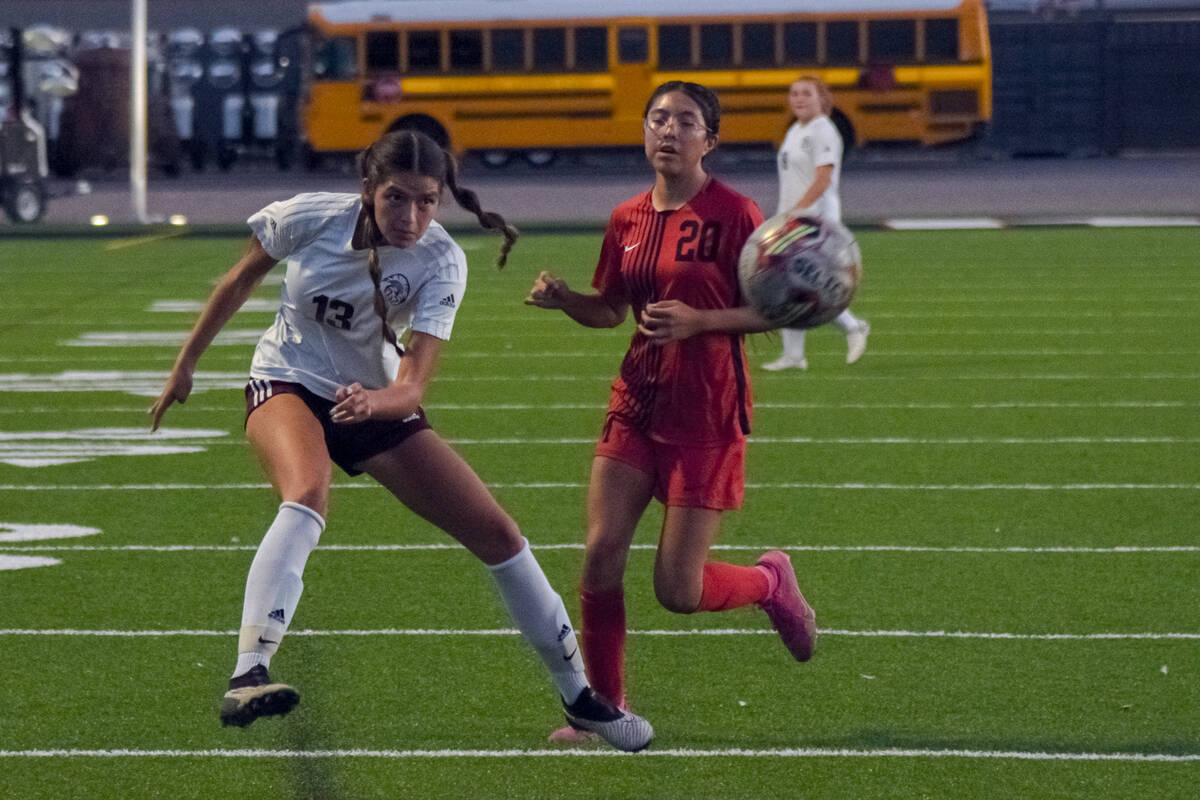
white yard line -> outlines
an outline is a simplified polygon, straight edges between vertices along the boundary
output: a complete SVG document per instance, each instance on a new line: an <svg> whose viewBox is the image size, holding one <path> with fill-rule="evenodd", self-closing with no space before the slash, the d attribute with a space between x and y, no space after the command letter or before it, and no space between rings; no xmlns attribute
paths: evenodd
<svg viewBox="0 0 1200 800"><path fill-rule="evenodd" d="M890 553L977 554L1080 554L1113 555L1159 553L1200 553L1200 546L1187 545L1088 547L1056 546L1015 546L1001 547L967 546L951 547L896 545L738 545L715 544L710 550L757 552L774 549L796 552L867 552ZM209 545L8 545L0 543L0 548L7 552L163 552L172 553L257 551L257 545L249 544ZM321 552L387 552L461 550L461 546L454 543L427 543L423 544L322 544L317 547ZM581 542L550 544L530 544L533 550L583 550L585 545ZM636 551L656 551L657 544L632 544L629 549Z"/></svg>
<svg viewBox="0 0 1200 800"><path fill-rule="evenodd" d="M1137 752L1073 752L996 750L893 748L837 748L804 747L756 749L737 748L693 749L687 748L649 749L635 755L608 749L565 748L521 749L451 749L429 750L328 749L318 750L268 749L48 749L0 750L0 758L17 759L289 759L367 759L384 760L577 758L659 758L682 759L739 758L770 759L819 759L842 758L869 759L986 759L993 760L1184 763L1200 761L1200 753L1177 754Z"/></svg>
<svg viewBox="0 0 1200 800"><path fill-rule="evenodd" d="M778 482L774 483L747 483L745 488L756 490L835 490L858 491L1022 491L1193 491L1200 490L1200 483L1091 483L1043 484L1039 483L939 484L829 483ZM253 490L272 488L267 482L240 483L94 484L0 484L0 491L180 491ZM487 484L493 489L580 489L587 485L581 482L514 482ZM377 483L363 481L359 483L336 483L332 488L381 490Z"/></svg>
<svg viewBox="0 0 1200 800"><path fill-rule="evenodd" d="M1200 402L1187 401L1134 400L1097 401L1013 401L962 403L945 402L873 403L839 402L755 402L755 409L914 410L1008 410L1033 409L1059 410L1068 409L1129 409L1192 408L1200 406ZM602 403L438 403L427 407L432 411L512 411L603 410L606 406ZM126 405L122 406L89 406L76 411L90 415L101 413L146 413L147 405ZM52 414L59 416L70 412L51 407L31 408L0 408L0 415L19 415ZM190 413L199 412L228 413L234 407L228 404L206 405L189 402L186 409Z"/></svg>
<svg viewBox="0 0 1200 800"><path fill-rule="evenodd" d="M934 630L929 631L817 629L821 636L860 638L915 638L1048 641L1178 640L1200 640L1200 632L1107 632L1085 633L1041 633L985 632ZM140 638L237 637L237 630L178 629L170 630L70 629L34 629L8 628L0 630L0 637ZM353 629L288 631L288 637L482 637L503 637L520 635L518 630L506 628L486 629L418 629ZM706 637L778 635L773 629L715 629L632 629L627 632L632 636L663 637Z"/></svg>

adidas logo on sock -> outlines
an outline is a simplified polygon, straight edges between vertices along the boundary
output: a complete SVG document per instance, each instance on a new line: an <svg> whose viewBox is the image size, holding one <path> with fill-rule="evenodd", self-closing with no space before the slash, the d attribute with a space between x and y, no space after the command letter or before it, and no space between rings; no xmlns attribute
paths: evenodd
<svg viewBox="0 0 1200 800"><path fill-rule="evenodd" d="M564 624L561 629L557 637L557 641L561 642L569 635L573 632L569 625Z"/></svg>
<svg viewBox="0 0 1200 800"><path fill-rule="evenodd" d="M444 306L451 308L455 308L455 299L453 294L451 294L442 299L439 303L439 305Z"/></svg>
<svg viewBox="0 0 1200 800"><path fill-rule="evenodd" d="M268 617L282 624L285 623L285 613L283 609L276 609L269 613Z"/></svg>

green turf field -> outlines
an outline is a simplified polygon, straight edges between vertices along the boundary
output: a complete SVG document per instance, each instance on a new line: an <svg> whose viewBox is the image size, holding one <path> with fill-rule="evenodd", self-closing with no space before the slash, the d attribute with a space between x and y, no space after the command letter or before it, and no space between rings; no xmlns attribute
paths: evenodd
<svg viewBox="0 0 1200 800"><path fill-rule="evenodd" d="M853 308L873 325L867 356L845 367L843 338L830 328L810 333L808 373L765 374L756 366L778 354L778 340L756 335L749 343L757 405L745 510L727 516L719 558L749 564L767 547L788 548L823 631L814 660L795 664L757 610L677 617L655 606L650 577L659 511L648 513L629 564L630 700L659 733L644 754L556 750L545 737L560 722L555 693L535 658L512 632L484 568L366 479L336 478L327 530L305 573L305 597L271 672L301 690L302 704L288 717L222 730L215 711L234 659L245 571L277 504L242 439L242 382L277 286L265 286L203 359L192 400L169 411L162 435L148 436L146 411L213 281L242 251L240 239L0 239L0 724L0 796L7 798L1000 798L1195 798L1200 780L1200 476L1200 232L1181 229L1038 229L860 234L867 276ZM519 521L574 618L590 443L631 328L596 332L520 303L539 268L554 268L580 287L591 277L599 236L527 235L502 273L490 267L496 239L465 235L473 278L426 409Z"/></svg>

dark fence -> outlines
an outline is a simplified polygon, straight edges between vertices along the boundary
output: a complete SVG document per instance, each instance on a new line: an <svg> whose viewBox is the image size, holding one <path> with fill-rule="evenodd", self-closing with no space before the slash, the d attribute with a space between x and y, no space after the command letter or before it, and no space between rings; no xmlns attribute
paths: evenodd
<svg viewBox="0 0 1200 800"><path fill-rule="evenodd" d="M993 123L987 140L990 151L1003 154L1089 156L1135 149L1200 149L1200 13L1163 16L1120 16L1062 21L993 19L990 26L993 58Z"/></svg>

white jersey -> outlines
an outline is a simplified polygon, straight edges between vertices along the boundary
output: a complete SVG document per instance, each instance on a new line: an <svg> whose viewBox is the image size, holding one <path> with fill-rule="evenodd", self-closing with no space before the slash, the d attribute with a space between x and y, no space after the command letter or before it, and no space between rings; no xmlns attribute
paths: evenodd
<svg viewBox="0 0 1200 800"><path fill-rule="evenodd" d="M839 187L843 144L836 127L827 116L821 115L804 125L798 121L791 125L777 154L777 166L779 181L779 199L776 214L793 208L812 184L818 167L828 165L833 167L830 185L818 199L803 212L808 215L841 222Z"/></svg>
<svg viewBox="0 0 1200 800"><path fill-rule="evenodd" d="M260 337L250 371L253 378L294 382L331 401L338 387L357 381L369 389L383 388L396 378L400 358L383 337L381 321L374 309L374 288L368 272L368 250L353 250L352 239L362 206L359 194L307 193L269 205L249 218L248 223L268 255L287 264L275 323ZM436 220L419 240L406 248L379 246L382 292L386 301L388 321L399 338L409 329L447 340L465 290L467 268L465 254Z"/></svg>

